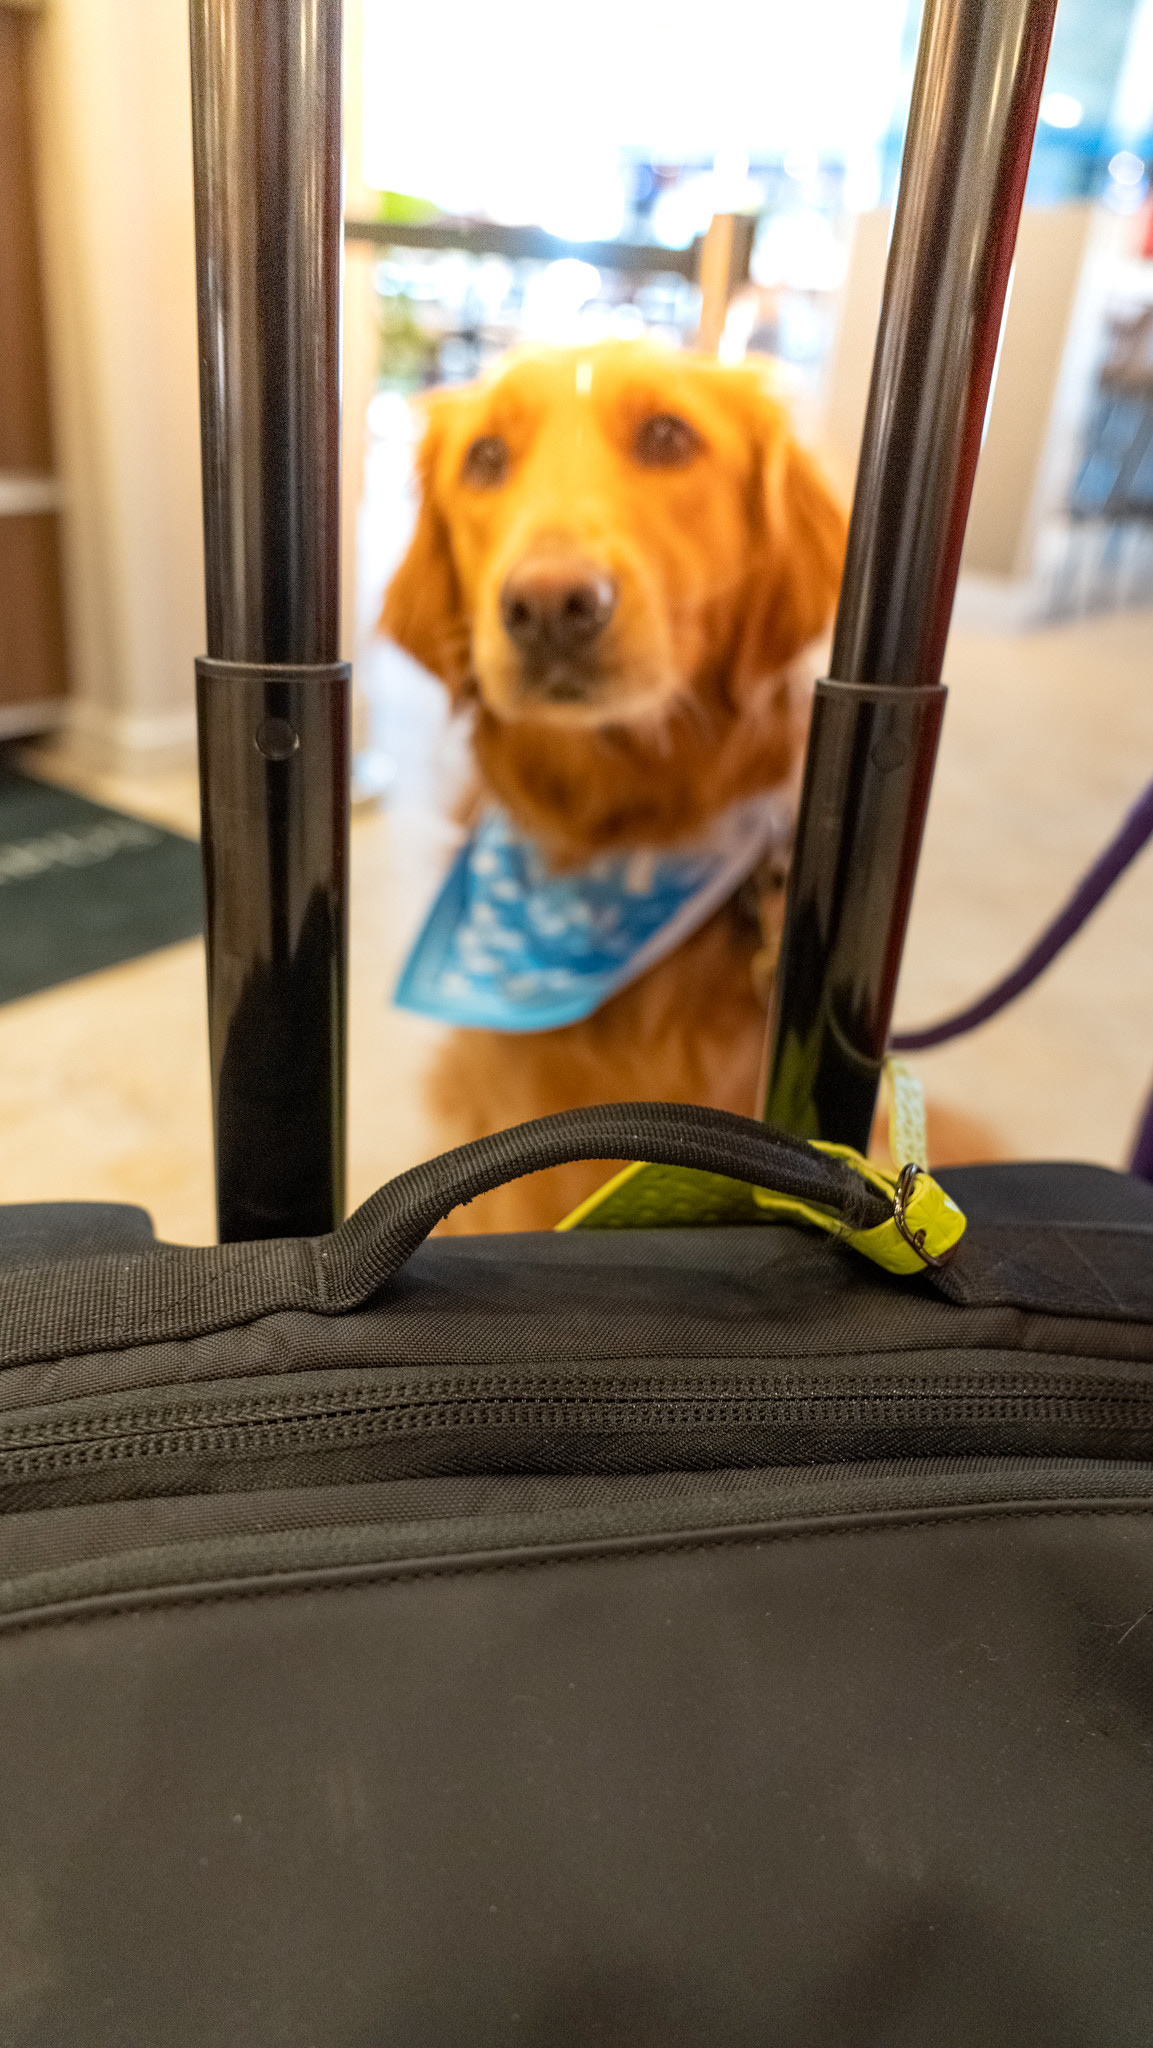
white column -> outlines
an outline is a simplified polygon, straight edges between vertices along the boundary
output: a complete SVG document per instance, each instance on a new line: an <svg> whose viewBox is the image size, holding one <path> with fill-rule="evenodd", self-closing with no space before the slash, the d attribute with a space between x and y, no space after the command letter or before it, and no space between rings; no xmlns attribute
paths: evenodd
<svg viewBox="0 0 1153 2048"><path fill-rule="evenodd" d="M67 728L73 745L102 765L166 765L191 755L194 743L193 659L204 647L203 578L187 0L47 0L38 21L37 108L42 233L55 424L64 497L65 579L73 689Z"/></svg>

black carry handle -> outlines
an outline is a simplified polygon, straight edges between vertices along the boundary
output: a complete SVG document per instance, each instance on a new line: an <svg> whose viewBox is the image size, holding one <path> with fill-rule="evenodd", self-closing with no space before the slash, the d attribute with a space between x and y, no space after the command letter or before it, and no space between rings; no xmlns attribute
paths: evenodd
<svg viewBox="0 0 1153 2048"><path fill-rule="evenodd" d="M580 1109L522 1124L439 1156L395 1177L331 1234L199 1247L168 1246L13 1268L0 1276L0 1366L28 1365L102 1351L193 1339L289 1310L339 1316L365 1307L452 1209L523 1175L572 1161L629 1159L720 1174L827 1207L852 1231L872 1229L892 1216L890 1201L844 1163L761 1123L711 1109L660 1103L633 1103ZM865 1284L927 1285L959 1306L1011 1308L1116 1321L1153 1322L1153 1226L1055 1225L1000 1223L968 1228L955 1260L941 1270L894 1282L865 1260L857 1262Z"/></svg>
<svg viewBox="0 0 1153 2048"><path fill-rule="evenodd" d="M652 1101L575 1109L517 1125L441 1155L395 1178L367 1201L330 1237L312 1240L324 1265L323 1296L315 1306L340 1312L361 1305L453 1209L526 1174L574 1161L629 1160L717 1173L833 1209L852 1232L877 1226L892 1216L892 1204L844 1163L760 1122L711 1108Z"/></svg>
<svg viewBox="0 0 1153 2048"><path fill-rule="evenodd" d="M396 1176L331 1234L201 1247L158 1246L135 1255L109 1254L70 1261L54 1268L26 1267L0 1277L0 1366L90 1351L193 1338L289 1309L340 1315L365 1305L451 1210L527 1173L578 1160L636 1160L719 1173L822 1205L841 1215L848 1230L871 1229L892 1214L890 1204L846 1165L754 1120L703 1107L644 1102L578 1109L524 1123L441 1155Z"/></svg>

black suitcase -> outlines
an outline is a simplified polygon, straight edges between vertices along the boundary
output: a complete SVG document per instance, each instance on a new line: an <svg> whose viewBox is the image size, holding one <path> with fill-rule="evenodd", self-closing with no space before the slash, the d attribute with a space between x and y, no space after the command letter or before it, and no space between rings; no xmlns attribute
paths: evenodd
<svg viewBox="0 0 1153 2048"><path fill-rule="evenodd" d="M723 1113L648 1103L581 1111L502 1134L401 1176L340 1227L347 675L334 660L339 8L335 0L193 0L210 656L199 676L220 1247L157 1246L142 1211L65 1205L0 1211L0 2041L4 2048L576 2044L814 2048L1137 2048L1153 2038L1153 1187L1081 1165L968 1168L943 1177L969 1225L951 1262L928 1263L898 1199L829 1153ZM787 1128L863 1144L883 1053L942 705L938 678L1054 0L928 0L837 638L813 725L779 986L768 1101ZM633 1159L725 1179L746 1223L424 1241L451 1206L517 1174L570 1158ZM902 1214L913 1270L897 1278L853 1248ZM758 1211L749 1186L807 1203L824 1233Z"/></svg>
<svg viewBox="0 0 1153 2048"><path fill-rule="evenodd" d="M641 1105L531 1125L402 1175L330 1238L196 1250L152 1245L140 1211L93 1211L77 1257L75 1212L13 1211L2 1305L0 1728L0 2039L9 2044L471 2044L983 2044L1146 2044L1153 2000L1153 1187L1094 1167L973 1167L945 1177L970 1220L960 1254L940 1275L895 1279L826 1236L787 1225L420 1240L458 1198L550 1159L626 1152L740 1175L843 1206L851 1173L734 1117Z"/></svg>

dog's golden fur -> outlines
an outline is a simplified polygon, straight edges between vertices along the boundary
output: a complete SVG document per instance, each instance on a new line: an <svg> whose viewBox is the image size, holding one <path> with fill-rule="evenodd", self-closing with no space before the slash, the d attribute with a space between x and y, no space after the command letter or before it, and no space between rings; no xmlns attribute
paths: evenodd
<svg viewBox="0 0 1153 2048"><path fill-rule="evenodd" d="M797 441L763 368L731 367L633 342L520 353L481 384L432 396L418 462L419 507L414 537L385 597L383 629L442 679L457 704L471 706L477 779L562 868L609 849L657 846L689 837L741 797L788 783L804 746L805 702L793 675L797 658L831 620L842 562L845 516L815 462ZM536 1036L455 1031L433 1076L432 1099L448 1144L569 1105L638 1098L698 1101L752 1113L766 1020L751 968L765 938L745 892L670 956L584 1022ZM546 1228L603 1178L603 1167L578 1165L535 1176L458 1212L453 1228ZM528 574L552 590L559 576L601 608L586 642L529 656L513 637L508 593Z"/></svg>
<svg viewBox="0 0 1153 2048"><path fill-rule="evenodd" d="M764 372L630 342L519 354L488 382L432 397L418 463L419 513L411 545L386 594L383 629L445 682L456 701L475 698L474 752L481 781L561 861L579 862L606 848L660 844L684 838L741 796L784 782L795 763L799 729L785 674L791 659L827 625L835 598L844 543L844 515L816 466L791 435L784 407L768 390ZM589 667L587 695L553 704L522 694L519 665L500 618L500 594L510 570L541 543L567 545L606 568L618 587L617 609ZM674 416L689 423L697 442L686 460L665 466L644 465L632 456L638 432L647 420ZM509 449L508 477L498 484L470 484L463 472L469 448L495 438Z"/></svg>

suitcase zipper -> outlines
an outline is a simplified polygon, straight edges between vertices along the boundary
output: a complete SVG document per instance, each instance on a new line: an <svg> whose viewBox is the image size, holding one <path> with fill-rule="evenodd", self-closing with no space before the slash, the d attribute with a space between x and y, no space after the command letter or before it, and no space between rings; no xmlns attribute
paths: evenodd
<svg viewBox="0 0 1153 2048"><path fill-rule="evenodd" d="M526 1374L364 1380L352 1376L300 1394L249 1392L210 1399L143 1402L113 1397L23 1415L0 1428L0 1503L16 1508L29 1487L38 1497L69 1481L81 1483L83 1499L175 1490L232 1487L243 1467L251 1484L278 1483L287 1464L307 1483L330 1476L333 1462L360 1452L379 1476L477 1469L479 1455L489 1469L544 1471L651 1469L680 1463L696 1469L739 1462L796 1464L876 1456L1024 1454L1142 1456L1153 1450L1153 1388L1117 1379L1053 1373L867 1378L716 1376L560 1377L553 1370L545 1383ZM260 1478L261 1466L276 1470L275 1483Z"/></svg>

